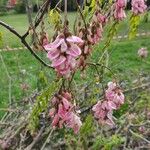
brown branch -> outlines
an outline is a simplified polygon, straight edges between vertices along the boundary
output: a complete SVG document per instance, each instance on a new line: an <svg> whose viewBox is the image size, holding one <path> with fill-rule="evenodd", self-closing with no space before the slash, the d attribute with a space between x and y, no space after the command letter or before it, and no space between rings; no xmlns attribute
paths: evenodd
<svg viewBox="0 0 150 150"><path fill-rule="evenodd" d="M8 30L15 35L21 40L22 44L24 44L24 45L31 53L40 63L47 67L52 68L50 65L45 62L43 61L45 60L43 60L33 51L31 47L26 41L24 37L25 36L22 36L12 27L2 21L0 21L0 25L7 29Z"/></svg>
<svg viewBox="0 0 150 150"><path fill-rule="evenodd" d="M36 15L35 22L33 26L34 29L36 29L37 27L40 23L42 21L43 16L44 16L50 4L50 0L47 0L41 7L37 13L37 15ZM28 31L22 36L25 38L29 35L29 31L30 29L28 29ZM39 14L40 14L40 15ZM39 15L39 16L38 16Z"/></svg>
<svg viewBox="0 0 150 150"><path fill-rule="evenodd" d="M44 131L45 127L42 127L39 132L38 134L33 141L29 146L24 149L27 150L32 150L32 149L36 143L40 140L41 136Z"/></svg>

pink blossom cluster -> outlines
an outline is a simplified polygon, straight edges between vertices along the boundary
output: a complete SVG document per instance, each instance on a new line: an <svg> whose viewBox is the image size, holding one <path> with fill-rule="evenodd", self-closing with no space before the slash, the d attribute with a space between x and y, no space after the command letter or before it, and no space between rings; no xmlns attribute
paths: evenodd
<svg viewBox="0 0 150 150"><path fill-rule="evenodd" d="M83 40L80 38L76 36L70 36L72 35L65 37L65 35L63 34L59 35L58 35L54 42L51 43L44 46L44 47L48 52L47 56L52 62L52 67L54 67L58 74L58 75L65 76L67 78L69 77L72 71L74 71L77 63L76 59L81 55L81 48L78 46L81 44L83 44Z"/></svg>
<svg viewBox="0 0 150 150"><path fill-rule="evenodd" d="M114 12L114 18L117 20L124 20L122 19L126 18L125 9L127 2L126 0L116 0L115 4L114 7L115 5Z"/></svg>
<svg viewBox="0 0 150 150"><path fill-rule="evenodd" d="M96 11L94 15L93 14L92 23L90 25L88 37L88 39L91 43L92 45L96 44L101 40L103 31L103 26L105 25L106 21L106 16L101 14L99 11Z"/></svg>
<svg viewBox="0 0 150 150"><path fill-rule="evenodd" d="M74 109L74 105L71 102L71 98L72 98L70 93L66 92L62 92L62 93L56 96L52 99L52 104L54 107L50 109L50 110L49 114L52 119L52 125L54 128L57 127L62 128L63 126L64 125L69 128L72 128L74 131L74 133L78 133L80 128L82 124L82 123L79 116L75 113Z"/></svg>
<svg viewBox="0 0 150 150"><path fill-rule="evenodd" d="M136 15L143 13L145 12L143 11L145 11L147 7L144 0L132 0L132 12Z"/></svg>
<svg viewBox="0 0 150 150"><path fill-rule="evenodd" d="M92 22L87 27L87 29L81 28L78 32L78 36L85 41L83 45L82 46L83 51L82 56L81 58L80 56L80 61L79 66L80 66L84 67L85 63L85 61L87 57L91 52L92 50L91 46L98 43L102 38L103 28L103 27L106 23L107 21L106 16L101 14L100 11L96 11L93 16L92 18Z"/></svg>
<svg viewBox="0 0 150 150"><path fill-rule="evenodd" d="M121 90L117 85L117 84L113 82L109 82L108 85L108 87L106 91L105 92L105 100L103 101L98 101L96 105L93 106L92 110L94 111L94 115L97 120L98 118L99 123L102 124L106 124L110 126L111 127L115 126L114 125L113 118L112 113L113 115L113 110L115 110L119 109L122 104L124 104L124 99L125 99L124 95Z"/></svg>
<svg viewBox="0 0 150 150"><path fill-rule="evenodd" d="M138 53L139 57L144 58L146 58L148 56L148 52L147 48L143 48L145 47L141 48L138 50Z"/></svg>

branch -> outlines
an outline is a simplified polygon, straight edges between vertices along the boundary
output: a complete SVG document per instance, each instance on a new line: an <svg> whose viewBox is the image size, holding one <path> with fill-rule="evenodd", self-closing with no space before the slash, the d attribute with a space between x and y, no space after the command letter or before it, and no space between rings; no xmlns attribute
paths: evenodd
<svg viewBox="0 0 150 150"><path fill-rule="evenodd" d="M41 59L32 49L30 45L26 42L25 37L20 35L15 29L2 21L0 21L0 25L4 27L19 38L21 41L23 45L24 43L24 45L31 53L40 63L47 67L52 68L50 65L45 62L43 62L45 61Z"/></svg>
<svg viewBox="0 0 150 150"><path fill-rule="evenodd" d="M32 149L36 143L40 140L41 136L45 129L45 127L42 127L39 132L38 134L33 141L29 146L24 149L27 150L32 150Z"/></svg>
<svg viewBox="0 0 150 150"><path fill-rule="evenodd" d="M41 7L37 13L36 17L35 17L35 22L33 26L34 29L36 29L36 28L40 23L43 17L49 6L50 3L50 0L47 0ZM25 38L29 35L29 28L27 32L23 36ZM38 15L39 15L39 18ZM39 14L40 14L40 15Z"/></svg>
<svg viewBox="0 0 150 150"><path fill-rule="evenodd" d="M136 133L130 129L129 128L129 132L136 137L141 139L147 143L150 144L150 141L145 138L141 135L137 133Z"/></svg>

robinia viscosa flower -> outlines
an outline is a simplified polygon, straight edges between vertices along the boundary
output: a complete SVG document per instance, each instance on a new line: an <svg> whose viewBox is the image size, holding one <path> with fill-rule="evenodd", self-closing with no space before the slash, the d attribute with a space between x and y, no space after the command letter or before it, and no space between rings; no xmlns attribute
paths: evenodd
<svg viewBox="0 0 150 150"><path fill-rule="evenodd" d="M81 50L79 46L79 44L82 44L83 42L84 41L80 38L76 36L71 36L66 37L62 34L63 35L58 35L54 42L51 43L44 46L44 47L48 52L47 56L52 62L52 67L54 67L58 74L67 78L69 77L72 71L74 71L77 63L77 60L76 60L81 54Z"/></svg>
<svg viewBox="0 0 150 150"><path fill-rule="evenodd" d="M115 6L114 11L114 18L117 20L124 20L122 19L126 18L125 9L127 2L126 0L117 0L114 6Z"/></svg>
<svg viewBox="0 0 150 150"><path fill-rule="evenodd" d="M143 13L144 13L147 7L145 4L145 1L143 0L132 0L132 4L131 2L132 8L132 12L136 15Z"/></svg>
<svg viewBox="0 0 150 150"><path fill-rule="evenodd" d="M71 102L71 98L72 98L70 93L66 92L62 92L62 93L56 96L52 99L52 102L53 108L50 109L49 114L52 119L52 125L53 127L57 127L62 128L63 126L63 125L69 128L72 128L76 134L78 133L80 128L82 124L82 123L79 116L75 113L74 106Z"/></svg>
<svg viewBox="0 0 150 150"><path fill-rule="evenodd" d="M114 110L115 110L119 109L122 104L124 104L124 99L125 99L124 95L121 90L117 85L117 84L113 82L109 82L108 85L108 87L105 92L105 99L102 101L98 101L96 105L94 105L92 109L94 112L94 117L99 120L97 121L101 124L106 124L110 126L111 127L113 127L115 125L113 121L113 115L112 117L113 111Z"/></svg>
<svg viewBox="0 0 150 150"><path fill-rule="evenodd" d="M147 48L140 48L138 51L138 56L142 58L146 58L148 56L148 52Z"/></svg>

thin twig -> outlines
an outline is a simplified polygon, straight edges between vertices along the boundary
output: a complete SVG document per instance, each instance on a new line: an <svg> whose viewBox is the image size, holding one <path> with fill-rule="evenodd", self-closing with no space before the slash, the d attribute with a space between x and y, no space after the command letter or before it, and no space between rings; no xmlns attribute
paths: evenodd
<svg viewBox="0 0 150 150"><path fill-rule="evenodd" d="M150 141L145 138L141 135L136 133L130 129L129 128L129 132L133 135L141 139L147 143L150 144Z"/></svg>
<svg viewBox="0 0 150 150"><path fill-rule="evenodd" d="M46 140L42 146L41 150L44 150L45 147L51 137L54 130L55 129L51 129L51 130Z"/></svg>
<svg viewBox="0 0 150 150"><path fill-rule="evenodd" d="M45 128L46 127L42 127L39 132L38 134L30 145L26 148L24 149L27 150L32 150L32 149L34 146L39 140L40 139L43 132Z"/></svg>
<svg viewBox="0 0 150 150"><path fill-rule="evenodd" d="M16 30L7 24L1 21L0 20L0 25L1 25L7 29L12 33L15 35L21 40L22 44L24 44L24 45L31 53L40 63L47 67L52 68L52 67L43 60L33 51L31 47L26 41L24 37L19 34Z"/></svg>

